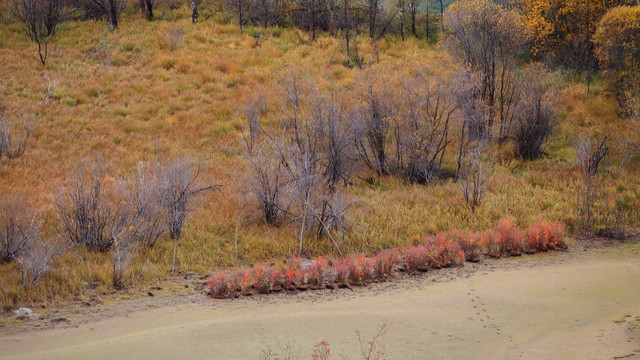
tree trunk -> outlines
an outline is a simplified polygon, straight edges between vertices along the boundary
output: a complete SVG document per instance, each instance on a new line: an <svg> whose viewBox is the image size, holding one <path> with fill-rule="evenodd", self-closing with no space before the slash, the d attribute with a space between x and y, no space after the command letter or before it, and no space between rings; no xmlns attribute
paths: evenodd
<svg viewBox="0 0 640 360"><path fill-rule="evenodd" d="M415 38L416 37L417 38L418 37L416 27L417 4L417 1L414 0L412 3L411 16L411 30Z"/></svg>
<svg viewBox="0 0 640 360"><path fill-rule="evenodd" d="M375 31L377 18L377 0L369 0L370 9L369 7L370 15L369 13L370 20L369 27L370 27L369 31L370 39L374 39L375 35Z"/></svg>
<svg viewBox="0 0 640 360"><path fill-rule="evenodd" d="M441 28L444 33L445 28L444 23L444 16L443 18L444 12L443 2L444 1L440 0L440 16Z"/></svg>
<svg viewBox="0 0 640 360"><path fill-rule="evenodd" d="M268 27L268 15L269 17L268 8L268 0L263 0L264 14L264 28L267 29Z"/></svg>
<svg viewBox="0 0 640 360"><path fill-rule="evenodd" d="M118 27L118 13L117 4L114 0L109 2L108 17L108 25L110 30L113 31L117 29Z"/></svg>
<svg viewBox="0 0 640 360"><path fill-rule="evenodd" d="M348 0L343 0L344 2L344 8L345 26L344 30L346 46L347 66L347 67L351 67L350 45L350 30L349 13L348 9L349 5Z"/></svg>
<svg viewBox="0 0 640 360"><path fill-rule="evenodd" d="M197 0L191 0L192 18L192 23L195 24L198 22L198 9Z"/></svg>
<svg viewBox="0 0 640 360"><path fill-rule="evenodd" d="M243 33L243 20L244 22L243 15L243 0L237 0L238 2L238 13L239 17L238 21L239 21L240 32Z"/></svg>

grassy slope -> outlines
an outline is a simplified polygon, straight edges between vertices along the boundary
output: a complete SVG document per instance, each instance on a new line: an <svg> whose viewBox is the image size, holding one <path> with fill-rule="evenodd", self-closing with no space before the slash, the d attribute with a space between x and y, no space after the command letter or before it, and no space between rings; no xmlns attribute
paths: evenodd
<svg viewBox="0 0 640 360"><path fill-rule="evenodd" d="M46 68L39 67L33 43L14 25L0 25L0 78L8 113L17 116L34 112L37 116L34 135L25 156L0 165L0 192L30 193L45 213L52 213L51 200L55 182L62 182L81 157L99 153L111 162L112 174L131 173L138 161L155 158L158 151L164 156L195 155L207 164L204 179L225 185L224 190L209 197L188 223L179 252L180 269L205 274L217 267L266 260L280 261L297 247L295 228L268 228L237 207L243 192L238 186L244 166L240 136L243 127L242 104L255 96L266 97L273 106L279 99L276 83L296 65L324 88L353 88L363 72L342 66L342 43L326 36L311 44L303 34L287 29L279 35L271 29L258 42L248 34L241 35L235 26L206 21L193 27L186 17L174 22L158 21L149 23L136 16L126 16L117 32L108 33L103 22L68 22L57 37L55 51ZM417 241L426 233L437 230L489 228L502 217L512 217L522 228L540 217L563 221L571 230L575 216L575 191L579 177L573 147L577 135L605 131L624 135L626 123L615 115L615 105L601 94L599 83L589 95L584 84L568 82L562 92L561 127L548 146L549 157L528 163L513 158L509 144L497 150L498 159L484 204L472 214L463 201L459 185L451 182L430 186L408 185L397 179L383 179L376 185L359 184L349 192L359 200L352 214L354 225L342 248L346 253L369 252L395 244L402 245ZM0 302L5 304L39 302L110 291L110 254L90 254L91 279L82 257L71 255L59 259L38 288L27 291L21 288L19 267L15 264L0 265ZM442 54L418 41L389 39L379 43L380 61L371 71L383 74L405 72L424 63L441 72L448 61ZM171 244L165 240L156 249L142 251L128 277L141 282L166 278L171 258ZM626 195L632 208L637 208L640 190L638 177L625 173L605 181L614 201ZM60 81L55 96L47 105L38 104L45 74ZM186 30L185 42L172 52L164 34L172 26L180 26ZM333 252L329 241L307 241L309 253ZM243 214L238 243L239 260L234 257L234 233L237 213ZM359 48L369 62L374 58L372 46L362 39ZM97 44L102 44L102 54L86 57Z"/></svg>

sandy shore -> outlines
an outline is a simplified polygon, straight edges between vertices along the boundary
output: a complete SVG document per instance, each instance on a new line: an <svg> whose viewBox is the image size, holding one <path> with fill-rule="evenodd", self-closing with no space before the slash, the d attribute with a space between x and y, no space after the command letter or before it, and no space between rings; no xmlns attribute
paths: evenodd
<svg viewBox="0 0 640 360"><path fill-rule="evenodd" d="M386 349L387 359L605 359L627 355L640 359L640 253L637 246L535 256L488 262L459 269L450 269L364 288L276 295L234 300L216 300L200 295L185 300L111 309L101 317L69 319L62 328L0 333L0 359L257 359L264 349L279 353L279 345L289 344L304 359L310 358L312 347L321 341L329 342L335 359L340 353L357 360L360 346L354 331L358 330L366 337L372 337L380 324L387 323L390 329L381 340Z"/></svg>

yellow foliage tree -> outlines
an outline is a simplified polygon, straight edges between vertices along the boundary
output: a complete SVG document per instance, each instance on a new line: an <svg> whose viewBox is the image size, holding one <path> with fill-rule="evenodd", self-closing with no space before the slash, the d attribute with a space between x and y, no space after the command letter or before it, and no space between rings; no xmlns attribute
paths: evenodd
<svg viewBox="0 0 640 360"><path fill-rule="evenodd" d="M616 7L604 15L598 25L592 40L595 46L595 55L605 73L608 87L616 97L623 113L630 115L632 104L640 98L640 5L635 7L625 6Z"/></svg>
<svg viewBox="0 0 640 360"><path fill-rule="evenodd" d="M533 32L534 39L533 54L539 56L548 58L561 65L574 69L588 69L594 61L590 39L594 32L598 22L609 9L621 5L626 0L518 0L518 6L526 21Z"/></svg>

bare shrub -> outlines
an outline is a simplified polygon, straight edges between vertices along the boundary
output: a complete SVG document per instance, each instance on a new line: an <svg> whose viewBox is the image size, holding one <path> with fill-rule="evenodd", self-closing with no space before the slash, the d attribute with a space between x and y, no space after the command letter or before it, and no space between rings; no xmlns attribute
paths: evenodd
<svg viewBox="0 0 640 360"><path fill-rule="evenodd" d="M49 54L48 49L49 40L54 36L60 23L62 22L64 17L62 12L64 5L64 0L12 0L14 15L21 27L30 38L34 42L38 45L38 49L39 59L44 67Z"/></svg>
<svg viewBox="0 0 640 360"><path fill-rule="evenodd" d="M138 164L138 168L135 177L119 179L118 184L120 198L116 219L112 233L118 234L121 228L126 227L137 230L131 234L136 241L146 246L153 247L161 236L168 231L168 225L163 203L164 199L158 172L160 168L158 164L151 164L142 162Z"/></svg>
<svg viewBox="0 0 640 360"><path fill-rule="evenodd" d="M375 171L379 175L385 175L389 174L388 163L388 157L390 133L392 129L390 122L395 116L395 107L390 103L391 95L383 92L379 89L380 85L376 80L369 80L366 89L362 94L364 105L354 111L352 115L353 118L351 122L354 124L354 141L357 152L360 158L368 168Z"/></svg>
<svg viewBox="0 0 640 360"><path fill-rule="evenodd" d="M43 74L43 86L40 92L41 96L40 104L47 105L51 99L55 96L59 86L59 81L54 78L50 78L47 74Z"/></svg>
<svg viewBox="0 0 640 360"><path fill-rule="evenodd" d="M170 46L170 50L173 51L178 48L178 46L182 43L184 39L185 33L184 29L180 26L174 25L167 30L165 34L165 38Z"/></svg>
<svg viewBox="0 0 640 360"><path fill-rule="evenodd" d="M424 73L418 73L410 80L405 82L403 91L398 95L400 104L397 118L394 121L394 145L395 150L392 160L394 172L410 181L420 183L426 183L441 177L443 159L447 148L451 141L450 130L453 115L459 107L455 94L450 87L453 83L446 83L442 77L429 77Z"/></svg>
<svg viewBox="0 0 640 360"><path fill-rule="evenodd" d="M109 250L113 242L106 232L112 210L103 193L103 184L106 173L106 167L102 159L98 159L91 163L85 160L81 165L77 167L69 180L63 186L57 186L57 192L54 201L61 222L59 231L66 240L75 245L84 245L87 249L105 252Z"/></svg>
<svg viewBox="0 0 640 360"><path fill-rule="evenodd" d="M0 263L8 263L18 258L28 251L30 247L40 235L41 231L41 225L36 216L35 210L21 197L14 195L4 195L0 197Z"/></svg>
<svg viewBox="0 0 640 360"><path fill-rule="evenodd" d="M62 247L55 245L52 241L48 241L31 243L29 247L18 259L22 267L22 276L24 287L32 287L36 285L38 281L48 270L55 256L62 254Z"/></svg>
<svg viewBox="0 0 640 360"><path fill-rule="evenodd" d="M554 105L551 79L546 71L542 66L536 65L531 65L525 72L523 76L523 84L522 95L515 111L514 120L514 126L512 135L515 145L515 151L518 156L524 159L531 160L538 158L544 154L543 145L549 137L557 122L556 115L556 110Z"/></svg>
<svg viewBox="0 0 640 360"><path fill-rule="evenodd" d="M448 9L444 17L444 23L449 31L449 35L446 40L445 45L451 54L468 66L475 72L482 74L482 84L479 94L491 111L483 128L487 136L491 135L494 119L497 113L500 123L500 139L506 138L508 125L510 121L513 101L520 84L515 73L517 66L529 40L529 34L522 17L516 11L488 0L465 0L453 3Z"/></svg>
<svg viewBox="0 0 640 360"><path fill-rule="evenodd" d="M22 120L14 121L9 121L5 115L0 114L0 161L3 157L14 158L21 156L26 150L28 140L31 134L33 120L29 118L23 118Z"/></svg>
<svg viewBox="0 0 640 360"><path fill-rule="evenodd" d="M201 172L201 166L194 160L185 156L185 158L174 160L168 163L159 165L158 175L159 187L162 199L161 203L165 213L169 235L174 242L174 249L172 271L175 271L175 262L178 243L181 237L184 223L189 213L194 210L193 204L204 192L217 189L218 185L205 186L201 185L198 178Z"/></svg>
<svg viewBox="0 0 640 360"><path fill-rule="evenodd" d="M284 164L282 163L280 153L277 148L266 145L258 147L260 148L250 149L245 156L249 164L250 177L246 180L250 191L256 199L265 221L268 225L278 225L281 219L281 214L287 214L290 203L288 198L291 192L292 185L288 180ZM272 143L272 141L268 141L264 144Z"/></svg>
<svg viewBox="0 0 640 360"><path fill-rule="evenodd" d="M577 159L583 173L583 177L590 177L596 174L602 161L609 155L609 148L607 144L608 139L608 135L601 136L600 134L596 134L593 140L584 137L580 137L576 150L577 154Z"/></svg>
<svg viewBox="0 0 640 360"><path fill-rule="evenodd" d="M360 346L361 359L366 360L380 360L384 359L386 354L386 350L384 344L380 343L381 338L386 334L390 327L385 323L383 324L379 326L376 334L369 340L363 337L360 331L356 331L356 335L358 339Z"/></svg>
<svg viewBox="0 0 640 360"><path fill-rule="evenodd" d="M135 228L124 228L114 236L113 241L112 255L113 257L113 275L112 279L113 285L116 289L120 289L124 287L123 280L123 276L126 270L129 266L137 251L138 245L136 241L138 237L138 235Z"/></svg>
<svg viewBox="0 0 640 360"><path fill-rule="evenodd" d="M346 230L345 212L351 206L344 195L340 194L341 188L348 185L354 170L354 159L351 130L343 106L336 98L318 91L312 83L305 82L299 75L295 74L283 82L283 90L286 103L282 108L283 120L275 133L260 126L259 119L261 112L255 105L249 106L245 111L249 126L249 134L244 137L247 150L246 155L249 165L248 187L256 199L267 223L276 225L284 221L299 223L300 228L300 251L305 235L314 231L317 237L329 236L338 248L331 232Z"/></svg>
<svg viewBox="0 0 640 360"><path fill-rule="evenodd" d="M487 157L486 143L477 143L472 149L468 151L464 159L460 180L465 200L474 212L476 207L480 205L484 197L487 183L491 175L491 162Z"/></svg>
<svg viewBox="0 0 640 360"><path fill-rule="evenodd" d="M596 177L600 163L608 156L609 150L607 143L608 137L606 136L595 135L594 140L587 138L581 137L576 147L577 161L580 166L582 172L583 180L582 186L577 193L576 210L576 226L577 230L583 233L592 233L595 227L596 207L607 208L604 200L605 196L598 183Z"/></svg>

